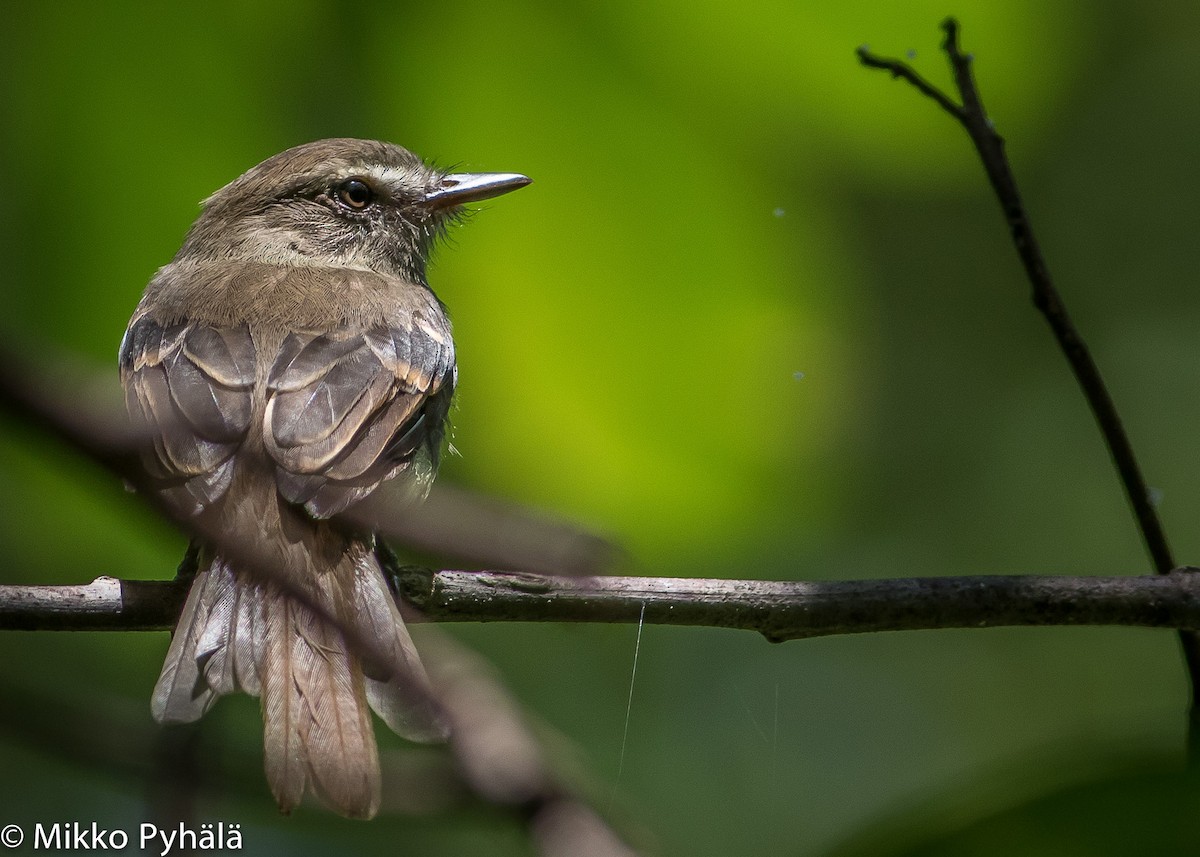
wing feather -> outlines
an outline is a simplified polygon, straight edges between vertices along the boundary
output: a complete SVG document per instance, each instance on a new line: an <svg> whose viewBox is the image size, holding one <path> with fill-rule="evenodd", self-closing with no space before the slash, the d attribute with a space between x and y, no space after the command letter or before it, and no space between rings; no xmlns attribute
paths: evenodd
<svg viewBox="0 0 1200 857"><path fill-rule="evenodd" d="M455 380L454 351L448 323L438 307L429 303L391 320L364 328L352 325L325 332L299 331L285 335L267 370L262 432L265 451L275 465L278 490L286 501L304 505L316 517L333 516L372 491L382 481L410 469L419 492L435 470ZM231 483L234 457L249 434L254 411L258 353L248 325L215 326L180 320L163 323L146 314L134 318L122 347L121 364L130 414L147 429L153 447L145 456L148 469L168 495L198 511L221 499Z"/></svg>
<svg viewBox="0 0 1200 857"><path fill-rule="evenodd" d="M247 433L251 417L255 356L254 343L246 326L222 329L181 321L164 324L145 314L133 320L121 348L120 362L128 409L138 427L148 433L151 447L143 456L149 474L161 482L164 493L196 512L223 496L232 478L232 458Z"/></svg>
<svg viewBox="0 0 1200 857"><path fill-rule="evenodd" d="M353 333L341 330L323 334L289 334L268 374L268 397L263 440L277 467L277 486L286 500L305 505L312 515L323 518L343 510L422 456L436 463L455 378L454 355L448 325L443 316L429 318L415 312L407 324L379 325ZM414 475L424 480L432 467L414 468Z"/></svg>

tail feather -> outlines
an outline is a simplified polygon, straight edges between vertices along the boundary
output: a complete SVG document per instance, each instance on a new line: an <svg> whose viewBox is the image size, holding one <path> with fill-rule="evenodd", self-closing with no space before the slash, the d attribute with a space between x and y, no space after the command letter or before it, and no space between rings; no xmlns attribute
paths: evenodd
<svg viewBox="0 0 1200 857"><path fill-rule="evenodd" d="M212 699L231 693L239 688L234 666L236 651L245 644L239 637L237 619L239 611L239 604L251 595L245 588L237 585L232 574L225 565L218 560L209 571L208 579L216 583L211 588L212 602L208 610L204 628L196 642L195 659L200 666L203 681L211 691Z"/></svg>
<svg viewBox="0 0 1200 857"><path fill-rule="evenodd" d="M230 569L215 560L198 571L186 601L151 700L152 714L159 723L181 723L197 721L211 706L220 692L210 685L206 674L202 678L201 671L211 660L215 645L220 648L220 641L228 636L228 611L217 606L228 599L236 586Z"/></svg>
<svg viewBox="0 0 1200 857"><path fill-rule="evenodd" d="M376 813L380 802L381 780L376 743L369 712L364 698L363 679L358 660L349 654L339 632L301 607L292 613L299 627L294 638L293 683L299 702L297 728L303 737L309 775L314 789L327 804L346 816L370 818Z"/></svg>
<svg viewBox="0 0 1200 857"><path fill-rule="evenodd" d="M234 640L232 661L236 685L249 695L258 696L261 692L259 665L263 660L265 648L265 625L260 588L251 586L241 586L236 588L238 595L234 624L230 632Z"/></svg>
<svg viewBox="0 0 1200 857"><path fill-rule="evenodd" d="M221 556L214 556L197 574L153 695L152 710L159 722L186 722L198 719L220 696L237 691L261 696L264 725L264 752L267 781L282 812L291 812L310 785L326 804L346 817L371 818L380 806L381 774L369 706L396 732L412 740L429 741L445 738L447 730L432 699L428 680L380 568L368 544L352 540L322 568L311 551L291 553L287 560L306 566L297 576L318 610L285 593L274 583L261 583L234 572ZM328 621L329 616L355 630L378 648L375 662L366 662L349 648L341 629Z"/></svg>
<svg viewBox="0 0 1200 857"><path fill-rule="evenodd" d="M297 607L291 600L273 591L264 600L264 661L260 666L264 740L265 768L268 782L281 812L287 814L299 804L306 786L308 764L300 727L302 702L293 681L294 635L292 631L292 613Z"/></svg>
<svg viewBox="0 0 1200 857"><path fill-rule="evenodd" d="M354 581L354 604L360 626L377 644L390 663L379 665L365 663L366 695L371 707L394 732L412 741L435 742L448 738L448 726L433 702L433 696L427 676L374 553L366 550L356 561Z"/></svg>

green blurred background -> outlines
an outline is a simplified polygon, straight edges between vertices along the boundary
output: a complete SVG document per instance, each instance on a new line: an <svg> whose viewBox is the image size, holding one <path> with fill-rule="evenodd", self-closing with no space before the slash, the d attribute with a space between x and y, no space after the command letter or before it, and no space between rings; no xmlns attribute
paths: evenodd
<svg viewBox="0 0 1200 857"><path fill-rule="evenodd" d="M0 331L25 347L43 341L116 378L115 349L145 281L174 253L202 198L276 150L323 136L378 136L462 169L525 171L535 185L489 205L441 251L431 280L455 318L462 374L454 444L443 478L576 520L621 542L627 573L766 578L835 578L994 573L1131 574L1149 567L1098 433L1028 294L1003 224L964 134L927 100L854 60L856 45L913 59L930 78L947 85L938 22L956 13L989 109L1003 134L1059 286L1106 376L1152 483L1179 562L1198 561L1196 427L1200 420L1195 190L1200 184L1200 7L1190 2L815 2L692 0L582 4L527 0L511 3L5 4L0 36L0 248L5 265ZM1200 854L1200 786L1180 771L1186 683L1171 633L1118 629L1026 629L888 634L771 645L749 633L646 627L621 759L635 628L500 624L445 629L490 657L513 692L587 776L601 809L643 851L671 855ZM0 634L0 823L82 821L136 829L155 783L135 763L152 731L147 701L168 642L165 633L34 634ZM182 540L95 468L7 422L0 426L0 582L84 582L95 576L170 577ZM201 731L206 754L252 760L241 790L211 782L197 817L242 823L248 853L529 854L513 818L478 807L355 825L308 808L289 821L277 816L257 768L259 722L253 701L225 700Z"/></svg>

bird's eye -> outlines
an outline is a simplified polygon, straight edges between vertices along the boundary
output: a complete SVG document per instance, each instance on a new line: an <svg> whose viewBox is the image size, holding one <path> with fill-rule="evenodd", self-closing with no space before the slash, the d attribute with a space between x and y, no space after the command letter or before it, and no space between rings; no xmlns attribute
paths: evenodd
<svg viewBox="0 0 1200 857"><path fill-rule="evenodd" d="M339 200L348 207L355 210L363 210L375 200L375 194L371 187L361 179L348 179L337 186L336 191Z"/></svg>

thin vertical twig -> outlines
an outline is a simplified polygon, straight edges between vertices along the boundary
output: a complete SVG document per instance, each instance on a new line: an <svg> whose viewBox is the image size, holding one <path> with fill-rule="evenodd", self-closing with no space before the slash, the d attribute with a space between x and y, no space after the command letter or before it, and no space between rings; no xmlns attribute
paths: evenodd
<svg viewBox="0 0 1200 857"><path fill-rule="evenodd" d="M963 126L977 151L1007 223L1016 250L1032 288L1032 302L1044 316L1068 362L1096 420L1119 475L1146 548L1157 573L1166 574L1176 567L1162 526L1124 426L1096 364L1071 319L1054 283L1022 202L1005 150L1005 142L988 117L973 75L973 56L960 51L958 21L948 17L942 24L945 37L942 47L948 58L961 105L919 75L911 66L901 60L881 58L862 46L856 53L865 66L888 71L895 78L903 79L931 99ZM1191 703L1189 711L1189 746L1193 760L1200 756L1200 641L1194 632L1184 630L1179 635L1191 684Z"/></svg>

